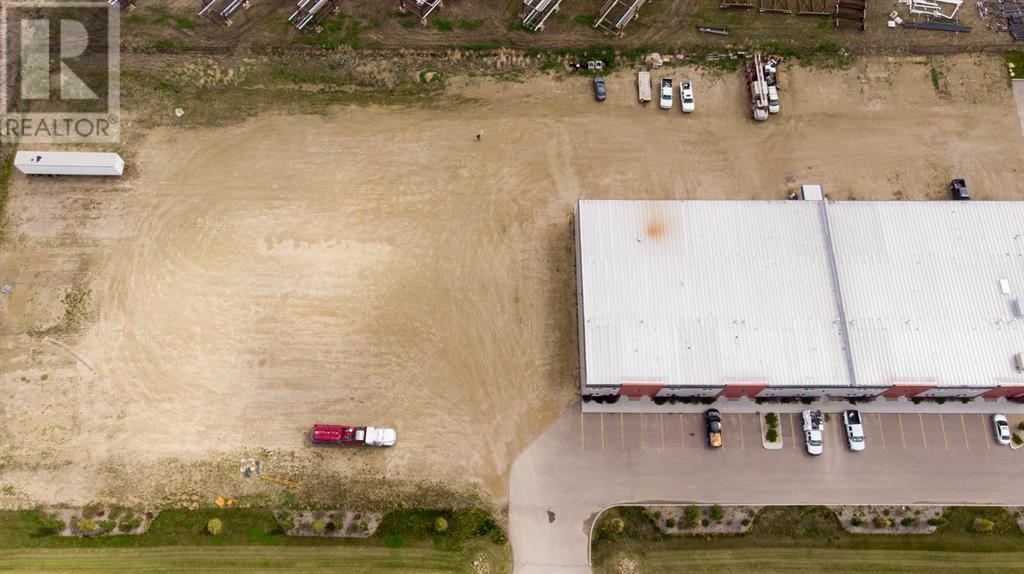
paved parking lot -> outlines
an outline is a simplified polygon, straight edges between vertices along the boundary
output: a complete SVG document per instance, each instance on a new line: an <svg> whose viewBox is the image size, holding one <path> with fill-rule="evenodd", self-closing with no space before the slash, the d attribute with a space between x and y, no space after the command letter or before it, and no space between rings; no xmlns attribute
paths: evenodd
<svg viewBox="0 0 1024 574"><path fill-rule="evenodd" d="M989 415L974 413L861 413L866 439L866 450L855 456L870 457L875 449L885 452L913 450L932 451L968 451L974 449L1009 449L994 442ZM698 414L636 413L579 413L579 448L586 450L639 450L666 449L671 450L706 449L703 416ZM724 413L723 418L724 438L722 451L753 449L763 450L758 415L750 413L738 414ZM781 413L780 429L784 450L804 451L800 417L799 413ZM846 451L846 440L840 413L828 413L826 424L826 456L830 450ZM1010 417L1011 424L1016 425L1018 419Z"/></svg>
<svg viewBox="0 0 1024 574"><path fill-rule="evenodd" d="M707 448L702 414L581 413L576 404L519 457L512 469L509 515L516 573L590 572L588 554L590 524L601 510L614 504L656 502L744 504L978 504L1024 505L1024 453L995 443L987 413L861 413L866 435L866 451L855 453L848 451L840 413L827 413L824 454L815 458L805 453L798 412L780 414L782 450L763 449L758 414L723 413L724 446L720 449ZM1019 415L1009 418L1012 426L1021 419Z"/></svg>

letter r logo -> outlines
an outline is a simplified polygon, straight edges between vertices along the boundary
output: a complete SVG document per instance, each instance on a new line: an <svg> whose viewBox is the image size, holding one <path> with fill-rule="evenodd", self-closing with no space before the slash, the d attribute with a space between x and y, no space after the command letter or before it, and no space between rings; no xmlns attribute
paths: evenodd
<svg viewBox="0 0 1024 574"><path fill-rule="evenodd" d="M50 78L50 21L45 19L27 19L21 21L21 57L22 67L21 98L31 100L49 100L51 87ZM98 97L70 68L64 61L79 57L86 51L89 41L89 35L84 25L76 20L61 19L60 24L60 99L71 100L97 99Z"/></svg>

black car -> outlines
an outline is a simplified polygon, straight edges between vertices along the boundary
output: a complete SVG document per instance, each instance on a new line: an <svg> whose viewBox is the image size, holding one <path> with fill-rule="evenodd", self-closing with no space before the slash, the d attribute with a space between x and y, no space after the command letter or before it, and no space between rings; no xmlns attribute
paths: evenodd
<svg viewBox="0 0 1024 574"><path fill-rule="evenodd" d="M964 179L953 179L949 185L950 192L953 200L970 200L971 197Z"/></svg>
<svg viewBox="0 0 1024 574"><path fill-rule="evenodd" d="M600 76L593 77L593 84L594 94L597 101L604 101L606 98L606 87L604 78Z"/></svg>
<svg viewBox="0 0 1024 574"><path fill-rule="evenodd" d="M716 409L709 409L704 413L709 445L713 448L718 448L722 446L722 428L720 412Z"/></svg>

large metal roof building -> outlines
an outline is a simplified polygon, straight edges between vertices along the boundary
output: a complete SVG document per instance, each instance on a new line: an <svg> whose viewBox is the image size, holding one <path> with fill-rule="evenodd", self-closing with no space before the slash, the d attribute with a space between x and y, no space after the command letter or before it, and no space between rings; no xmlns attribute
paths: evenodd
<svg viewBox="0 0 1024 574"><path fill-rule="evenodd" d="M1024 297L1024 202L632 201L581 200L577 207L576 226L582 393L589 397L828 396L836 397L897 396L951 397L1024 395L1024 377L1015 361L1024 348L1024 312L1016 300Z"/></svg>

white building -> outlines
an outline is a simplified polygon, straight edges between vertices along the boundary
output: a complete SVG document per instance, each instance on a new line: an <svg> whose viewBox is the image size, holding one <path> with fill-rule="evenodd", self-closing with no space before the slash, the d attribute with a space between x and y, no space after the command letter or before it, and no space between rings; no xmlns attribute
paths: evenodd
<svg viewBox="0 0 1024 574"><path fill-rule="evenodd" d="M1016 317L1014 303L1024 295L1024 202L628 201L579 201L576 219L578 303L582 394L586 397L833 396L1008 397L1024 395L1024 374L1016 370L1015 357L1024 351L1024 317Z"/></svg>

